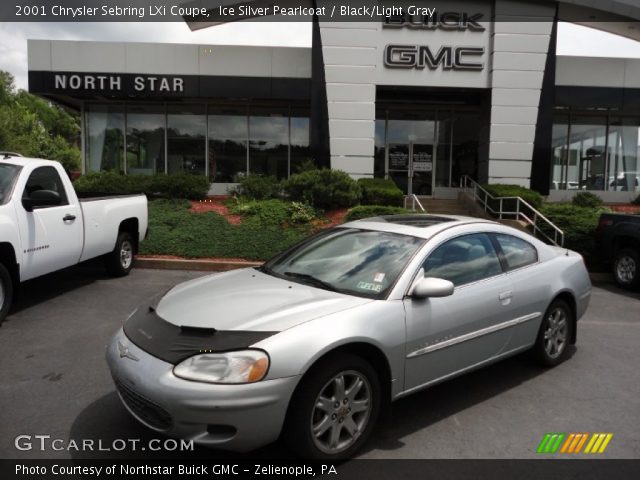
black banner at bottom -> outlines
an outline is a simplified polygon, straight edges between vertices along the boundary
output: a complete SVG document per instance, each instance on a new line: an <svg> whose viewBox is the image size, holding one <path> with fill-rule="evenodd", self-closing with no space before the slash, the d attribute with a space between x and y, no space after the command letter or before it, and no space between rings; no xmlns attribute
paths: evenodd
<svg viewBox="0 0 640 480"><path fill-rule="evenodd" d="M563 479L606 480L610 479L623 480L640 479L640 460L573 459L569 460L547 459L531 460L353 460L341 463L303 462L265 460L235 462L207 461L162 461L128 460L113 461L101 460L17 460L1 459L0 464L0 480L17 479L23 480L38 479L72 480L81 479L124 479L137 480L153 478L163 479L202 480L207 478L244 480L321 478L341 480L414 479L441 479L454 480L487 479L496 480L511 479L526 480L531 479L558 480Z"/></svg>

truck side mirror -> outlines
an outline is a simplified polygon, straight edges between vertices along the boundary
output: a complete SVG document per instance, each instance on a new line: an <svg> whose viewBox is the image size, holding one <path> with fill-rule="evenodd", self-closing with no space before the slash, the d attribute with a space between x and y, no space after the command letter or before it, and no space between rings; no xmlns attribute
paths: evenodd
<svg viewBox="0 0 640 480"><path fill-rule="evenodd" d="M62 200L59 194L52 190L35 190L27 197L23 197L22 202L26 211L31 212L35 208L43 207L60 205Z"/></svg>

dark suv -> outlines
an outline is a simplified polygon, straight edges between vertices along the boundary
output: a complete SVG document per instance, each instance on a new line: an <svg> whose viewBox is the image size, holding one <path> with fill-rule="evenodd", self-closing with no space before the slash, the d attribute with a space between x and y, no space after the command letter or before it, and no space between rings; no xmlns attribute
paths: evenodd
<svg viewBox="0 0 640 480"><path fill-rule="evenodd" d="M597 250L601 256L602 260L612 265L615 280L621 287L629 289L637 289L640 285L640 215L633 215L606 213L601 215L596 232L597 244Z"/></svg>

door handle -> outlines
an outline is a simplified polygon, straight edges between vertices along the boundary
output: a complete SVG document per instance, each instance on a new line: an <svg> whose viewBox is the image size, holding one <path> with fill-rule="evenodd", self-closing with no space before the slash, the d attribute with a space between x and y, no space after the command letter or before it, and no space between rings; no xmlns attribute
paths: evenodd
<svg viewBox="0 0 640 480"><path fill-rule="evenodd" d="M507 300L512 298L512 292L511 290L509 291L501 292L498 297L501 301Z"/></svg>
<svg viewBox="0 0 640 480"><path fill-rule="evenodd" d="M76 219L76 216L74 215L68 214L63 217L63 222L72 221Z"/></svg>

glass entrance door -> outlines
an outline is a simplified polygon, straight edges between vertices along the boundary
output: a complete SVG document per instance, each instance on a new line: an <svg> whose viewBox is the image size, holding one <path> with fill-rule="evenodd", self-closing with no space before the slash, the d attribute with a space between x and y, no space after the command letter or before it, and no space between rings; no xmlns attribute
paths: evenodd
<svg viewBox="0 0 640 480"><path fill-rule="evenodd" d="M436 119L402 120L389 119L388 123L387 138L387 174L405 193L429 196L433 195L434 181L434 160L437 147L436 140Z"/></svg>

